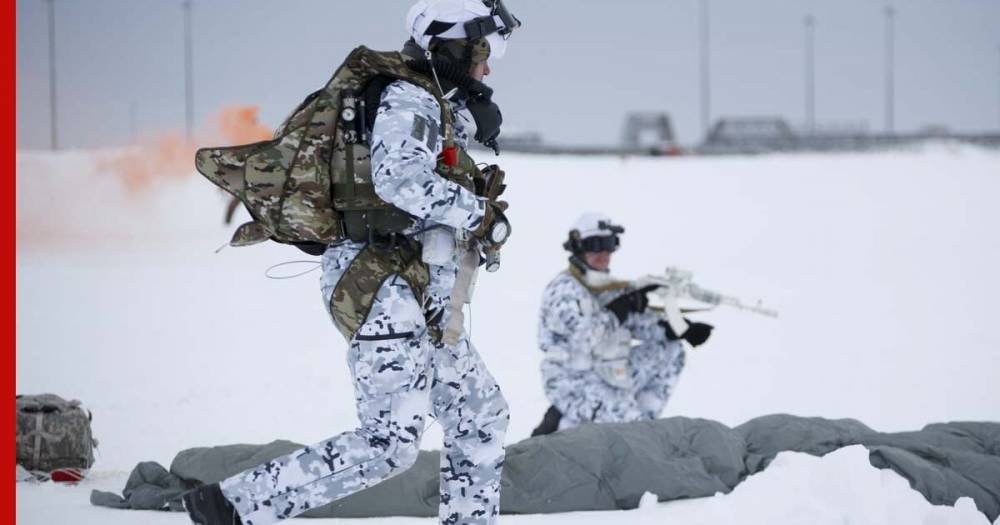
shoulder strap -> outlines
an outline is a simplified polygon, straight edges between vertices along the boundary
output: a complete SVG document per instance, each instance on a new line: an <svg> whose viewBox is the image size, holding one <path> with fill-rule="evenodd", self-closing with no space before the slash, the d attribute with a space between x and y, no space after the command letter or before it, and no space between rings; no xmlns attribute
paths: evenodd
<svg viewBox="0 0 1000 525"><path fill-rule="evenodd" d="M597 294L610 291L614 291L626 289L633 285L629 281L610 280L606 283L596 286L589 284L586 279L582 271L571 264L568 270L569 274L589 291L594 294Z"/></svg>
<svg viewBox="0 0 1000 525"><path fill-rule="evenodd" d="M364 46L359 46L349 55L342 68L346 68L346 72L339 70L328 83L325 89L332 94L338 93L346 87L360 91L373 78L378 76L407 81L420 87L432 95L438 103L441 110L441 119L447 145L452 144L454 135L454 118L450 108L450 103L445 100L432 79L412 69L408 64L408 58L400 52L380 52L371 50Z"/></svg>

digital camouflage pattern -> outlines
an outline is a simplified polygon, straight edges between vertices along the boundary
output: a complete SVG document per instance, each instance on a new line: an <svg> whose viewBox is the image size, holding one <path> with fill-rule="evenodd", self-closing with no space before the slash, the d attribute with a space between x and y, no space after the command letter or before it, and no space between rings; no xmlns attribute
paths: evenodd
<svg viewBox="0 0 1000 525"><path fill-rule="evenodd" d="M277 130L273 140L241 146L200 149L196 155L196 168L208 179L243 202L253 218L254 226L244 225L238 229L231 243L237 247L273 239L280 242L335 242L345 238L339 210L389 208L371 189L370 161L364 126L347 125L362 122L357 98L372 79L378 77L401 79L424 88L426 95L434 98L432 81L410 69L401 54L396 52L376 52L361 46L352 52L324 88L310 95ZM441 104L435 104L439 109L434 119L445 138L450 141L453 131L452 114ZM345 100L353 104L351 113L343 112Z"/></svg>
<svg viewBox="0 0 1000 525"><path fill-rule="evenodd" d="M668 341L662 327L657 324L659 317L651 311L630 315L622 325L603 305L630 289L619 286L609 286L602 291L592 292L568 271L563 271L548 284L543 294L538 333L539 344L544 356L541 368L546 396L563 415L560 430L588 422L606 423L656 419L665 406L684 366L684 351L680 341ZM624 369L624 379L611 372ZM641 343L635 346L628 344L634 339Z"/></svg>
<svg viewBox="0 0 1000 525"><path fill-rule="evenodd" d="M246 525L267 525L328 503L375 484L408 468L415 460L428 413L443 427L445 440L441 460L440 491L440 522L450 524L493 524L499 511L500 477L504 454L503 442L509 417L507 404L499 388L465 333L455 346L432 342L427 327L424 310L406 281L393 276L381 285L366 321L351 340L347 358L354 382L360 427L285 456L221 482L224 494L234 505ZM322 291L326 304L363 247L357 242L331 246L323 256ZM431 283L426 293L438 305L453 283L454 273L449 267L431 266Z"/></svg>
<svg viewBox="0 0 1000 525"><path fill-rule="evenodd" d="M509 418L507 402L463 329L454 345L434 341L434 328L448 325L452 311L449 307L460 263L471 246L463 239L482 222L486 202L463 185L446 179L437 170L437 158L444 146L439 102L424 89L408 82L396 82L385 88L372 132L372 183L378 196L417 219L407 233L415 237L427 227L450 235L453 242L443 264L426 264L426 286L422 291L411 285L406 270L380 278L393 264L374 263L366 255L373 247L349 240L329 245L322 258L321 295L335 323L349 339L348 365L352 373L360 427L224 480L220 485L246 525L266 525L291 517L373 485L408 468L414 463L428 415L433 415L445 432L441 457L439 518L442 524L493 524L498 516L505 433ZM468 117L460 100L448 109L454 112L456 146L466 147ZM355 331L349 324L364 319ZM436 127L437 137L429 137Z"/></svg>
<svg viewBox="0 0 1000 525"><path fill-rule="evenodd" d="M476 196L469 171L475 166L460 163L459 169L447 170L442 165L439 172L438 157L444 149L443 140L430 140L427 130L447 128L440 123L441 107L437 98L426 90L409 82L398 81L389 85L384 92L372 132L371 160L375 192L389 203L414 217L418 221L408 233L412 233L431 225L441 225L457 230L473 231L479 226L485 214L485 199ZM460 99L447 104L454 112L453 134L455 145L464 151L467 146L472 119ZM416 122L424 122L423 127Z"/></svg>
<svg viewBox="0 0 1000 525"><path fill-rule="evenodd" d="M68 401L56 395L50 394L16 397L16 462L29 471L48 473L58 469L72 468L87 469L94 463L93 448L97 445L92 435L90 414L83 409L77 400Z"/></svg>

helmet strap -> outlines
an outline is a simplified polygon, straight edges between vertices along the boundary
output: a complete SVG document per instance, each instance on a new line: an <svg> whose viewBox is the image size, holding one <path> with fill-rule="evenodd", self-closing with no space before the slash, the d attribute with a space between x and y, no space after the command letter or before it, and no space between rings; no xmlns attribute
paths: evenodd
<svg viewBox="0 0 1000 525"><path fill-rule="evenodd" d="M598 271L587 264L583 257L582 253L578 254L574 254L569 257L568 260L571 265L581 272L585 274L587 272Z"/></svg>
<svg viewBox="0 0 1000 525"><path fill-rule="evenodd" d="M425 51L425 56L429 64L430 70L432 74L433 78L441 96L444 97L445 93L437 73L434 63L432 52L429 49Z"/></svg>

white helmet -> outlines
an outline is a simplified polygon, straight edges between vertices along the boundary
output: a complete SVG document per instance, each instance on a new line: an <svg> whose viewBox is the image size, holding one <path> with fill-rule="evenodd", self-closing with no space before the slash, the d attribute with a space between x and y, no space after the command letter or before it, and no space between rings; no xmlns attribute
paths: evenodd
<svg viewBox="0 0 1000 525"><path fill-rule="evenodd" d="M416 43L426 51L434 38L448 40L485 38L490 46L490 58L501 59L506 49L506 39L514 29L520 26L520 21L509 13L501 0L419 0L409 11L406 18L406 29Z"/></svg>
<svg viewBox="0 0 1000 525"><path fill-rule="evenodd" d="M594 236L609 236L616 233L613 229L615 227L610 217L605 214L596 212L588 212L581 215L574 223L571 229L579 232L580 238L586 238Z"/></svg>
<svg viewBox="0 0 1000 525"><path fill-rule="evenodd" d="M593 251L614 251L619 245L619 234L624 233L624 228L613 223L610 217L602 213L590 212L581 215L574 223L569 234L568 240L564 244L565 249L574 253Z"/></svg>

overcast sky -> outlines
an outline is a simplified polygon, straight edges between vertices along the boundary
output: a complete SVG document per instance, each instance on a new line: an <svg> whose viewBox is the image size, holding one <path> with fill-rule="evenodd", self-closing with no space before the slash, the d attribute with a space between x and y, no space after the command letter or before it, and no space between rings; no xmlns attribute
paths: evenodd
<svg viewBox="0 0 1000 525"><path fill-rule="evenodd" d="M620 139L624 113L631 110L668 111L681 142L690 144L702 138L699 98L699 0L508 0L508 6L525 24L510 40L507 56L494 64L488 83L494 87L509 131L539 131L549 142L611 144ZM711 0L711 116L781 115L797 126L804 121L804 15L816 17L816 119L821 126L867 125L873 132L884 129L884 3L871 0ZM264 123L274 126L308 93L321 86L349 51L360 43L376 49L397 49L405 39L403 20L411 0L193 0L195 115L200 122L228 104L259 105ZM70 148L125 144L135 126L139 134L184 128L183 27L181 0L56 0L59 141ZM1000 129L1000 0L898 0L896 6L896 129L906 131L934 124L965 131ZM48 147L49 112L47 21L44 0L17 0L17 127L19 148Z"/></svg>

